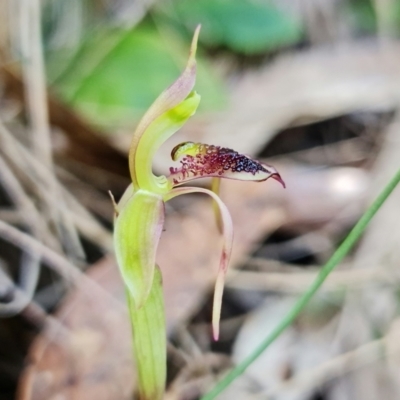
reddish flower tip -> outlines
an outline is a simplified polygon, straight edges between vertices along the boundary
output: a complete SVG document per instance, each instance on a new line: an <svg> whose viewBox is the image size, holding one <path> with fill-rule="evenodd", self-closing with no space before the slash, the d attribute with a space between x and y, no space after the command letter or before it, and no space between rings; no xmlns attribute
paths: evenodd
<svg viewBox="0 0 400 400"><path fill-rule="evenodd" d="M219 339L219 332L217 333L218 332L213 332L213 339L214 341L218 341Z"/></svg>
<svg viewBox="0 0 400 400"><path fill-rule="evenodd" d="M271 175L271 179L272 178L278 181L283 187L284 188L286 188L286 184L285 183L281 177L279 173L275 173Z"/></svg>

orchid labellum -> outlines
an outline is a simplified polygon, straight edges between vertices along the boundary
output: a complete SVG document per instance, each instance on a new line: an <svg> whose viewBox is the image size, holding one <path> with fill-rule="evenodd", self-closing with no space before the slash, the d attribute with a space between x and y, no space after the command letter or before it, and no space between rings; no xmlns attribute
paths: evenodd
<svg viewBox="0 0 400 400"><path fill-rule="evenodd" d="M179 195L197 192L207 194L213 198L218 206L224 243L215 287L212 323L214 340L219 337L219 323L224 280L231 252L233 237L233 230L231 218L227 208L214 191L196 187L179 186L197 178L212 177L216 179L225 178L259 182L273 178L284 184L276 170L272 167L254 160L233 150L217 146L198 143L186 142L175 147L171 154L173 160L181 162L179 167L171 167L169 176L155 176L152 171L152 161L155 153L162 143L182 127L189 118L195 113L201 98L193 89L196 77L196 63L195 56L199 31L199 26L194 35L186 68L178 79L158 97L140 121L132 139L129 155L129 165L132 182L115 208L116 213L115 232L115 248L117 260L124 282L133 301L134 309L140 309L145 303L150 293L155 271L155 261L157 248L164 224L164 203Z"/></svg>

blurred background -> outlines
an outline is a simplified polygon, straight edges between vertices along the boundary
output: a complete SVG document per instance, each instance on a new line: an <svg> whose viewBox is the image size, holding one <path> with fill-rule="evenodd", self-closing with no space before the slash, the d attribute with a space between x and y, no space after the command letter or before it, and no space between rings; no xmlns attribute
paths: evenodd
<svg viewBox="0 0 400 400"><path fill-rule="evenodd" d="M274 180L262 184L222 181L221 196L231 212L235 229L234 250L224 298L220 342L213 343L210 332L212 290L217 268L220 242L209 201L201 196L180 197L167 204L167 219L157 258L163 272L169 334L167 400L197 400L232 366L244 360L285 315L400 164L400 0L0 0L0 400L132 399L135 385L131 355L130 330L124 303L124 295L112 249L112 208L107 190L119 198L129 183L127 155L132 133L140 117L162 90L175 80L185 63L194 26L201 23L196 90L203 96L200 109L187 125L159 150L153 168L159 174L169 172L171 148L185 140L229 147L276 166L286 183L286 191ZM303 313L219 399L330 400L400 399L400 211L400 189L383 206L355 249L330 277Z"/></svg>

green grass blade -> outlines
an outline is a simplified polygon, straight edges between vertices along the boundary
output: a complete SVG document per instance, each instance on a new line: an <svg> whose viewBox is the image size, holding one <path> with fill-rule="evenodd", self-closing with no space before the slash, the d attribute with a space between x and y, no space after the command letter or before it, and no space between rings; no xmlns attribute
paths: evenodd
<svg viewBox="0 0 400 400"><path fill-rule="evenodd" d="M398 184L400 180L400 169L364 214L346 238L325 265L323 266L315 280L299 299L293 308L282 320L279 324L259 345L242 363L238 365L231 371L208 393L203 396L200 400L213 400L249 367L261 354L268 346L276 340L285 329L289 327L294 320L300 313L336 266L340 263L357 242L371 220Z"/></svg>

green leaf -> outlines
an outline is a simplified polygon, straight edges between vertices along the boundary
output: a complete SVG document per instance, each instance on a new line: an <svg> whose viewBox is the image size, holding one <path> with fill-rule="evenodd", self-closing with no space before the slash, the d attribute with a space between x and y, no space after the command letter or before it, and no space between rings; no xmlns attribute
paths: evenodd
<svg viewBox="0 0 400 400"><path fill-rule="evenodd" d="M200 41L212 46L225 46L239 53L252 54L264 53L273 50L298 42L302 37L302 28L300 23L290 16L284 13L271 3L253 1L249 0L179 0L175 2L175 12L188 26L192 27L202 23L202 33Z"/></svg>
<svg viewBox="0 0 400 400"><path fill-rule="evenodd" d="M87 39L66 68L57 64L57 60L49 56L48 63L52 76L57 78L54 82L55 90L87 118L94 123L106 127L131 129L158 95L176 79L185 64L188 54L188 45L178 37L166 33L160 34L154 27L142 25L134 29L128 30L103 27L102 31L92 35ZM198 63L197 88L207 99L202 105L203 111L221 109L227 102L226 89L213 73L205 60L199 56ZM60 58L60 52L54 56Z"/></svg>
<svg viewBox="0 0 400 400"><path fill-rule="evenodd" d="M385 32L386 35L394 36L398 36L400 32L400 2L396 0L389 1L384 3L384 6L377 8L375 0L352 0L351 2L343 4L343 15L350 20L352 27L358 35L363 34L376 34L378 29Z"/></svg>
<svg viewBox="0 0 400 400"><path fill-rule="evenodd" d="M151 290L145 303L139 310L135 310L129 292L127 294L133 333L133 337L134 355L138 372L138 386L139 398L142 400L157 400L162 399L165 388L166 380L166 329L162 283L162 277L159 268L156 266Z"/></svg>
<svg viewBox="0 0 400 400"><path fill-rule="evenodd" d="M371 0L355 0L344 4L343 15L350 16L353 27L358 33L375 33L377 28L377 22L374 7Z"/></svg>
<svg viewBox="0 0 400 400"><path fill-rule="evenodd" d="M114 230L114 244L117 262L119 266L124 282L127 287L134 302L136 309L139 309L144 303L149 294L153 279L156 254L158 244L162 231L164 219L164 204L161 197L148 192L139 190L131 197L119 211L119 215L116 219Z"/></svg>

